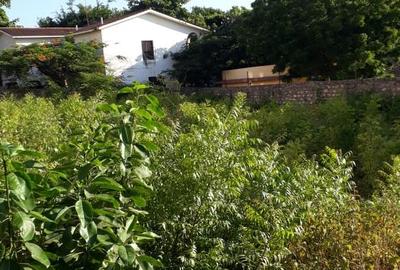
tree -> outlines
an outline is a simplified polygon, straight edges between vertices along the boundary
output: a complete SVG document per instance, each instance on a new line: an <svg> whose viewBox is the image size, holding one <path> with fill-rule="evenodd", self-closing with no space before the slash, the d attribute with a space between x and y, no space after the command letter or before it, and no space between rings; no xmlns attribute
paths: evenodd
<svg viewBox="0 0 400 270"><path fill-rule="evenodd" d="M202 7L193 7L191 13L189 14L188 21L193 24L212 30L215 30L220 27L225 23L226 17L226 13L223 11L219 9L210 8Z"/></svg>
<svg viewBox="0 0 400 270"><path fill-rule="evenodd" d="M10 21L9 17L7 15L5 9L4 11L4 7L10 7L10 0L0 0L0 27L7 27L15 25L15 24L17 21L18 20L14 20Z"/></svg>
<svg viewBox="0 0 400 270"><path fill-rule="evenodd" d="M311 1L295 0L256 0L253 4L253 10L247 18L246 24L248 29L242 37L242 42L248 44L249 53L255 57L269 63L277 65L277 71L283 71L290 67L290 75L294 77L306 77L320 79L339 79L377 76L386 74L394 63L400 59L400 34L398 30L400 26L400 0L357 1L335 0L315 0Z"/></svg>
<svg viewBox="0 0 400 270"><path fill-rule="evenodd" d="M128 0L128 6L131 11L139 11L145 9L151 8L162 13L181 19L187 18L189 12L182 6L191 0Z"/></svg>
<svg viewBox="0 0 400 270"><path fill-rule="evenodd" d="M109 5L97 0L96 6L79 4L75 5L75 0L69 0L67 3L67 9L61 8L60 12L57 12L55 17L47 17L39 19L38 24L42 27L66 27L85 26L97 22L101 21L101 18L106 19L122 14L123 12L116 9L111 9Z"/></svg>
<svg viewBox="0 0 400 270"><path fill-rule="evenodd" d="M101 81L101 86L107 88L116 82L115 79L105 75L105 63L99 56L98 51L102 46L99 44L91 42L87 43L76 43L70 39L62 42L56 42L49 44L34 44L23 47L4 50L0 55L0 70L9 75L23 79L29 75L32 67L34 67L59 87L65 88L69 90L78 90L90 80L92 85L97 85L94 81Z"/></svg>
<svg viewBox="0 0 400 270"><path fill-rule="evenodd" d="M174 55L175 65L172 74L180 81L185 84L200 86L208 85L212 85L221 80L221 74L223 70L243 67L258 63L248 55L244 46L238 42L242 27L242 14L247 13L246 9L236 7L222 15L218 10L195 8L193 14L206 14L206 16L197 16L197 21L203 21L213 31L194 42L192 42L181 52Z"/></svg>

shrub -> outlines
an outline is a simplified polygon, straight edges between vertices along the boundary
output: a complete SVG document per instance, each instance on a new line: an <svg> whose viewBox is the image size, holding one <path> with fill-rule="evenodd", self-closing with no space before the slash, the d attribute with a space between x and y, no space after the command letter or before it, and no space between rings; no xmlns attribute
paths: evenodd
<svg viewBox="0 0 400 270"><path fill-rule="evenodd" d="M248 113L243 107L244 97L239 96L227 114L219 114L211 105L186 103L181 105L181 111L184 117L190 123L174 130L173 135L166 138L160 153L154 157L153 168L155 175L152 181L154 188L154 196L149 205L150 216L146 219L153 231L160 235L161 239L147 249L162 255L164 264L177 269L250 269L281 268L283 259L290 253L287 247L291 239L302 234L304 221L322 212L329 216L352 200L348 191L350 187L351 165L333 150L322 156L322 166L314 160L301 160L289 166L276 145L267 146L258 140L250 138L250 131L257 123L247 120Z"/></svg>
<svg viewBox="0 0 400 270"><path fill-rule="evenodd" d="M143 208L151 188L145 181L151 174L149 167L149 154L155 147L149 139L158 131L160 112L157 100L154 96L144 96L148 100L145 108L135 101L128 101L123 105L109 104L100 104L98 109L109 115L109 120L91 124L94 130L89 137L79 136L70 139L70 143L61 147L60 155L53 160L49 160L34 152L5 143L0 143L0 157L2 174L0 178L0 269L152 269L156 266L161 266L159 261L145 254L140 247L143 243L154 240L157 236L144 228L139 222L139 217L146 214ZM124 88L124 94L128 91L133 92L138 88ZM38 158L44 159L42 163L36 162ZM51 162L51 168L43 162Z"/></svg>

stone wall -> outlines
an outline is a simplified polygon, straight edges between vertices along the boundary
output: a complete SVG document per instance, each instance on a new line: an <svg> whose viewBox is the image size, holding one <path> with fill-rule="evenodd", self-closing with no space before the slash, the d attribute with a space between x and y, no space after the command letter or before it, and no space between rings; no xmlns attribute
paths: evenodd
<svg viewBox="0 0 400 270"><path fill-rule="evenodd" d="M201 97L230 98L234 97L239 92L247 93L248 99L251 103L261 104L271 100L280 104L289 102L310 103L314 103L334 97L368 93L374 93L392 96L400 96L400 78L394 79L372 79L354 80L332 81L313 81L296 84L287 84L260 86L255 86L232 88L224 88L220 87L210 88L182 88L182 93L186 95L193 95Z"/></svg>

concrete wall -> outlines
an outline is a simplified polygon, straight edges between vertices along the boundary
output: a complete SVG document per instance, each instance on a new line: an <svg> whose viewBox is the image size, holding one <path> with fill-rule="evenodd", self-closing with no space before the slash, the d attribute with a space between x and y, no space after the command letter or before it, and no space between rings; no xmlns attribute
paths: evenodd
<svg viewBox="0 0 400 270"><path fill-rule="evenodd" d="M394 79L375 79L355 80L333 81L312 81L299 84L287 84L245 87L225 88L221 87L217 88L186 88L182 89L182 94L211 98L233 98L237 93L242 92L247 94L249 102L255 104L262 104L269 101L273 101L281 104L289 102L308 103L313 103L335 97L357 94L374 93L391 96L400 96L400 78Z"/></svg>
<svg viewBox="0 0 400 270"><path fill-rule="evenodd" d="M122 22L102 30L102 39L105 44L104 53L105 60L114 75L123 77L124 82L129 83L136 80L141 82L148 81L149 77L157 76L164 71L172 69L173 63L171 53L175 53L181 50L185 44L190 33L194 32L200 35L200 31L188 26L183 25L151 14L147 14ZM144 63L142 55L142 46L141 42L145 40L152 40L154 45L155 57L155 61L149 61L147 65Z"/></svg>

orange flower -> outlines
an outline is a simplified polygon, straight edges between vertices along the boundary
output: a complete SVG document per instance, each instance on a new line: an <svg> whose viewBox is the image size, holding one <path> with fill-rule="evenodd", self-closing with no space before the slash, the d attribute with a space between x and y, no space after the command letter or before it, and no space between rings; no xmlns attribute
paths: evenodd
<svg viewBox="0 0 400 270"><path fill-rule="evenodd" d="M44 62L48 59L47 58L45 55L41 54L37 56L37 59L42 62Z"/></svg>

